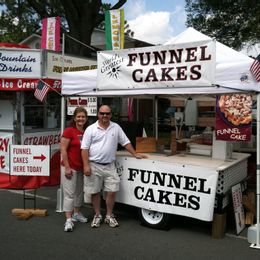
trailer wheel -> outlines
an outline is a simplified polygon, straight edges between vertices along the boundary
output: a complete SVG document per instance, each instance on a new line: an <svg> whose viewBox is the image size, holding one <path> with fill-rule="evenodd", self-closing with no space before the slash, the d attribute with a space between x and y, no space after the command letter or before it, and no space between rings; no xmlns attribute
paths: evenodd
<svg viewBox="0 0 260 260"><path fill-rule="evenodd" d="M169 214L163 213L142 208L139 208L138 211L139 218L142 225L157 229L167 229L169 228L170 220L171 215Z"/></svg>

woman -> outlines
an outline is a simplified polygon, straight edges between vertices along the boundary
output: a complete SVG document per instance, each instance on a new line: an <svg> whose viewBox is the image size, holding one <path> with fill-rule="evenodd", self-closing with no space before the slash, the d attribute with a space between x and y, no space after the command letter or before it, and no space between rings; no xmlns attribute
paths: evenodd
<svg viewBox="0 0 260 260"><path fill-rule="evenodd" d="M75 110L70 123L70 127L66 128L63 133L61 139L61 154L62 158L61 167L61 176L64 196L63 207L63 211L65 212L66 220L64 227L64 232L72 232L74 227L73 221L77 221L80 222L85 223L89 220L81 214L80 209L83 203L83 164L81 156L81 151L80 147L83 134L87 126L87 111L82 107L77 107Z"/></svg>

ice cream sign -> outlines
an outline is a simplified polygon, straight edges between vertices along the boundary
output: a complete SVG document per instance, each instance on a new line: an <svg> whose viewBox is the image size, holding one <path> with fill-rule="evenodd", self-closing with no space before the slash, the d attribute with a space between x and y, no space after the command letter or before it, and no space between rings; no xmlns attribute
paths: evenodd
<svg viewBox="0 0 260 260"><path fill-rule="evenodd" d="M10 175L19 176L50 176L50 145L10 145Z"/></svg>

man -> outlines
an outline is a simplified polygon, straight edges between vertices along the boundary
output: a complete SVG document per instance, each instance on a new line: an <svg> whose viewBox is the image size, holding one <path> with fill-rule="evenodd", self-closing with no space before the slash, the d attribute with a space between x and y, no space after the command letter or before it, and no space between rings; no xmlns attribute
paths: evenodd
<svg viewBox="0 0 260 260"><path fill-rule="evenodd" d="M98 120L87 128L84 133L81 147L82 151L83 167L85 178L85 182L86 192L90 194L95 214L90 227L99 227L102 220L102 217L100 211L100 202L101 204L100 191L103 189L106 193L106 213L105 222L111 227L117 227L119 225L113 214L113 209L115 202L116 193L119 189L119 185L120 179L117 173L115 165L116 153L118 143L120 144L135 157L139 159L144 158L147 156L136 153L129 140L119 125L111 121L110 120L112 116L110 106L104 105L100 107L98 114Z"/></svg>

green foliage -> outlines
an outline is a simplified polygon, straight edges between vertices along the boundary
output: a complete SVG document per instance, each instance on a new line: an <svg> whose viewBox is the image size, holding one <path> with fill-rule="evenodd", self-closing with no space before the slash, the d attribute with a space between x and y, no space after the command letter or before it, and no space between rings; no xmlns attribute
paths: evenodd
<svg viewBox="0 0 260 260"><path fill-rule="evenodd" d="M1 8L5 8L1 11L0 20L0 41L5 42L18 43L23 39L27 37L34 32L39 28L39 16L36 15L33 9L29 7L27 1L20 1L9 0L5 1L1 1L0 4Z"/></svg>
<svg viewBox="0 0 260 260"><path fill-rule="evenodd" d="M186 0L186 4L187 20L186 25L194 28L203 33L216 39L220 42L235 49L240 50L247 43L254 44L260 42L260 0L236 0L238 1L230 0Z"/></svg>
<svg viewBox="0 0 260 260"><path fill-rule="evenodd" d="M7 0L1 0L0 3L1 10L0 17L0 41L14 43L19 43L27 37L41 28L41 20L45 17L61 16L62 27L74 38L90 47L92 31L99 26L99 25L104 28L104 11L110 9L116 9L120 8L125 4L126 0L118 0L114 6L104 3L100 0L91 1L87 0ZM67 53L86 56L90 55L91 49L69 40L67 40L65 45ZM133 34L126 25L126 31L130 37Z"/></svg>

